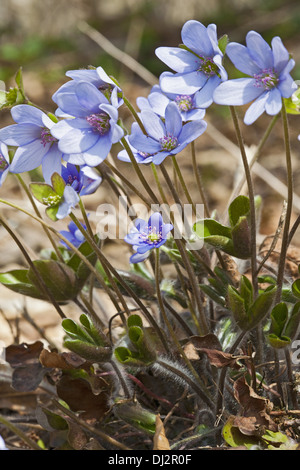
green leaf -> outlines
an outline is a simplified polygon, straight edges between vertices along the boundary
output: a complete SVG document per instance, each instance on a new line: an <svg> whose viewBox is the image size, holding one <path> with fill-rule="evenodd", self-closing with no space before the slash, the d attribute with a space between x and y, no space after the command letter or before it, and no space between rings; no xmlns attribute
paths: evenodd
<svg viewBox="0 0 300 470"><path fill-rule="evenodd" d="M249 321L248 330L252 329L260 323L268 314L271 307L277 290L277 286L270 286L264 291L260 293L248 311Z"/></svg>
<svg viewBox="0 0 300 470"><path fill-rule="evenodd" d="M55 172L55 173L52 174L51 179L53 189L57 195L59 195L61 198L63 195L66 184L64 180L59 174Z"/></svg>
<svg viewBox="0 0 300 470"><path fill-rule="evenodd" d="M243 298L239 293L233 286L229 285L227 294L228 306L231 311L236 322L241 329L246 330L248 329L248 317L247 312L245 308L245 302Z"/></svg>
<svg viewBox="0 0 300 470"><path fill-rule="evenodd" d="M227 45L229 41L229 38L227 34L225 34L218 39L218 44L219 48L223 54L225 54Z"/></svg>
<svg viewBox="0 0 300 470"><path fill-rule="evenodd" d="M143 326L143 322L141 317L139 315L133 314L135 315L130 315L127 320L128 327L130 327L137 326L141 328Z"/></svg>
<svg viewBox="0 0 300 470"><path fill-rule="evenodd" d="M205 242L213 246L218 249L220 249L233 256L235 256L235 253L231 236L231 229L221 224L213 219L205 219L195 223L193 228L195 232L198 237L204 239Z"/></svg>
<svg viewBox="0 0 300 470"><path fill-rule="evenodd" d="M203 291L205 294L209 296L212 300L221 305L224 307L226 306L225 298L217 293L215 290L208 285L204 284L200 284L199 286Z"/></svg>
<svg viewBox="0 0 300 470"><path fill-rule="evenodd" d="M300 114L300 88L297 89L290 98L285 98L284 100L287 114Z"/></svg>
<svg viewBox="0 0 300 470"><path fill-rule="evenodd" d="M273 307L270 317L271 315L271 330L273 334L280 338L282 336L283 332L288 316L288 310L287 305L283 302L282 302Z"/></svg>
<svg viewBox="0 0 300 470"><path fill-rule="evenodd" d="M285 329L285 333L289 338L293 339L297 332L300 320L300 302L297 302L294 306L291 313Z"/></svg>
<svg viewBox="0 0 300 470"><path fill-rule="evenodd" d="M11 290L15 292L20 294L38 299L44 298L34 284L32 284L28 278L28 269L18 269L14 270L4 273L0 273L0 282L5 286Z"/></svg>
<svg viewBox="0 0 300 470"><path fill-rule="evenodd" d="M229 417L223 428L222 433L224 439L229 446L234 447L238 447L243 446L249 449L254 445L258 444L258 438L254 436L249 436L242 433L238 428L238 427L233 425L234 417Z"/></svg>
<svg viewBox="0 0 300 470"><path fill-rule="evenodd" d="M239 221L240 217L243 217L248 215L250 211L250 205L249 198L245 196L241 195L240 195L233 200L228 209L229 218L230 224L233 228Z"/></svg>
<svg viewBox="0 0 300 470"><path fill-rule="evenodd" d="M291 343L291 339L289 337L285 336L278 337L276 334L272 333L267 336L268 338L268 340L271 346L276 349L281 349L286 347Z"/></svg>
<svg viewBox="0 0 300 470"><path fill-rule="evenodd" d="M57 195L53 188L48 184L46 183L30 183L30 189L34 197L40 202L45 205L48 205L48 200L49 202L51 198L57 198Z"/></svg>
<svg viewBox="0 0 300 470"><path fill-rule="evenodd" d="M298 298L300 298L300 279L297 279L297 280L293 282L292 287L292 291L294 295Z"/></svg>
<svg viewBox="0 0 300 470"><path fill-rule="evenodd" d="M87 332L85 328L81 328L75 321L69 318L67 318L62 320L62 326L65 331L72 339L79 340L92 344L96 344L95 343L91 335Z"/></svg>
<svg viewBox="0 0 300 470"><path fill-rule="evenodd" d="M76 274L78 280L79 286L83 287L88 278L91 273L90 269L83 260L79 257L77 253L74 253L71 257L67 264ZM94 250L89 243L85 240L78 248L78 250L94 267L97 261L97 255ZM99 239L95 235L94 240L98 245Z"/></svg>
<svg viewBox="0 0 300 470"><path fill-rule="evenodd" d="M253 287L250 281L246 276L242 276L240 283L240 294L241 296L244 300L245 310L247 311L252 303L253 301Z"/></svg>
<svg viewBox="0 0 300 470"><path fill-rule="evenodd" d="M77 339L65 338L64 341L64 346L70 350L70 351L74 352L85 359L92 362L100 363L104 363L109 361L111 357L112 352L110 347L104 347L93 345L81 340Z"/></svg>
<svg viewBox="0 0 300 470"><path fill-rule="evenodd" d="M23 67L20 67L17 72L15 77L15 81L18 87L18 88L23 96L24 98L25 96L24 87L23 83L22 68Z"/></svg>
<svg viewBox="0 0 300 470"><path fill-rule="evenodd" d="M40 276L53 297L58 301L65 301L74 299L78 293L78 288L77 279L73 270L63 263L53 260L35 260L33 262L35 269L30 267L28 271L28 278L41 292L41 286L39 278ZM37 271L38 275L36 274L35 270Z"/></svg>
<svg viewBox="0 0 300 470"><path fill-rule="evenodd" d="M251 255L251 244L250 240L251 240L249 224L247 217L243 216L245 217L240 217L238 221L231 231L232 240L235 252L235 256L241 259L248 259Z"/></svg>

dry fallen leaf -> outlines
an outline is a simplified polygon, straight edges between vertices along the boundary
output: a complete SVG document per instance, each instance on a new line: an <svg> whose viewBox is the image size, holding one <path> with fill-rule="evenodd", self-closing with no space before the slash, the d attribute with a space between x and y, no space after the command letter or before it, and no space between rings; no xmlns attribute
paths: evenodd
<svg viewBox="0 0 300 470"><path fill-rule="evenodd" d="M159 415L157 415L156 418L156 429L154 437L153 442L154 443L153 450L170 450L170 447L168 439L166 438L165 431L164 427Z"/></svg>

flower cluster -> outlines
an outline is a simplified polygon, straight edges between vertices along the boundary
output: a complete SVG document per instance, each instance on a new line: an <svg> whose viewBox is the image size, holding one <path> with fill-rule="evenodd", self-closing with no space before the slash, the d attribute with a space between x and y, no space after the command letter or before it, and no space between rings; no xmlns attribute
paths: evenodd
<svg viewBox="0 0 300 470"><path fill-rule="evenodd" d="M258 32L250 31L246 37L246 46L218 38L216 24L204 25L198 21L190 20L183 25L181 33L182 44L177 47L158 47L155 52L157 57L172 70L164 71L159 78L159 83L153 86L147 97L137 97L138 110L129 134L125 132L120 120L119 109L126 103L121 89L117 82L100 67L65 72L69 80L55 92L52 98L57 107L54 116L27 102L12 107L11 114L15 123L0 130L0 186L9 173L22 173L41 167L46 186L53 186L53 180L57 186L46 190L47 197L43 196L41 201L56 210L47 212L57 219L65 218L79 202L81 196L95 192L102 180L96 169L107 157L113 145L119 142L123 147L116 156L120 161L131 162L133 157L140 164L160 165L167 157L177 155L206 131L207 123L203 120L209 106L213 104L239 106L252 102L245 114L244 123L250 125L263 113L275 115L281 111L283 99L291 98L297 87L290 73L295 64L279 37L274 37L270 46ZM137 249L137 254L132 257L132 262L142 258L149 247L160 246L165 240L165 229L160 219L153 215L154 224L146 225L139 220L134 232L125 239ZM239 78L229 79L224 64L225 54L236 68L244 75ZM153 227L160 238L155 240ZM40 196L41 192L35 185L36 193ZM71 230L73 242L77 243L73 236L75 232Z"/></svg>

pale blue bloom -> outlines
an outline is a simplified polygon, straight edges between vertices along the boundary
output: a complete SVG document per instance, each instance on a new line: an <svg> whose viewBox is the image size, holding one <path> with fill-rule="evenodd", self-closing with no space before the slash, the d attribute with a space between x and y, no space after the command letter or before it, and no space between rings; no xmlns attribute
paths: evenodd
<svg viewBox="0 0 300 470"><path fill-rule="evenodd" d="M150 109L142 110L140 114L141 119L147 133L145 136L140 127L136 122L132 124L131 134L128 137L128 141L133 148L138 152L141 157L143 154L145 158L149 159L148 162L152 162L156 165L162 163L165 158L170 155L175 155L182 151L187 145L199 137L206 129L207 125L205 121L201 120L191 121L183 124L181 116L177 106L174 102L170 102L167 106L165 112L165 119L163 120L155 113Z"/></svg>
<svg viewBox="0 0 300 470"><path fill-rule="evenodd" d="M139 218L135 220L135 225L130 232L124 239L128 243L132 245L136 253L130 257L130 263L136 263L141 262L147 258L151 249L158 248L166 242L169 232L173 229L173 225L169 223L164 224L161 214L158 212L154 212L150 217L148 221Z"/></svg>
<svg viewBox="0 0 300 470"><path fill-rule="evenodd" d="M282 107L282 98L289 98L297 88L297 86L290 74L296 62L290 56L279 37L273 37L270 47L260 34L254 31L250 31L246 37L246 46L233 42L227 45L226 53L236 68L250 77L240 78L229 80L219 85L214 92L213 98L216 104L238 106L253 102L246 111L244 119L245 124L250 125L255 121L265 112L270 115L275 115L279 113Z"/></svg>
<svg viewBox="0 0 300 470"><path fill-rule="evenodd" d="M73 82L73 90L71 94L65 93L58 94L56 98L59 108L68 115L73 117L69 119L64 119L58 122L51 130L52 135L58 140L58 147L62 153L66 154L63 158L71 163L80 165L97 166L106 158L111 149L112 144L116 143L123 137L124 133L122 129L117 123L118 117L118 111L116 107L111 104L104 94L100 91L91 83L79 80Z"/></svg>
<svg viewBox="0 0 300 470"><path fill-rule="evenodd" d="M161 60L176 73L163 76L160 82L160 87L164 93L168 93L184 95L191 95L195 94L195 100L197 107L206 108L213 102L213 92L218 85L223 81L227 79L227 73L222 64L223 54L219 47L218 43L216 25L212 23L206 27L198 21L190 20L185 23L182 29L181 34L182 40L184 47L158 47L155 52L158 58Z"/></svg>
<svg viewBox="0 0 300 470"><path fill-rule="evenodd" d="M54 172L60 172L62 153L58 148L57 141L51 134L51 129L55 124L46 114L36 107L24 104L12 107L11 114L16 123L0 129L0 141L10 146L18 147L15 152L13 160L10 166L10 173L20 173L30 171L42 165L42 170L45 181L49 183Z"/></svg>

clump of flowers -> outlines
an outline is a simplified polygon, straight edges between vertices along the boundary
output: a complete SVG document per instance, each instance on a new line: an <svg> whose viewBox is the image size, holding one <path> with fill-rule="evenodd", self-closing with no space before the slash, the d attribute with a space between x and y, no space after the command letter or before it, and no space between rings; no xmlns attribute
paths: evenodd
<svg viewBox="0 0 300 470"><path fill-rule="evenodd" d="M272 38L271 47L260 34L251 30L246 36L246 45L230 42L226 35L218 39L216 25L190 20L182 26L180 46L156 48L156 56L171 69L162 73L147 95L137 97L137 111L114 77L107 74L101 66L67 71L68 80L53 94L54 112L43 110L27 98L19 70L16 77L15 102L11 91L7 92L3 108L10 109L14 123L0 129L0 187L9 178L16 177L33 210L0 197L0 205L18 210L41 226L50 246L36 254L27 249L15 223L13 228L0 210L0 227L20 248L27 264L0 274L0 283L16 294L48 302L59 315L64 335L61 347L43 342L6 347L6 359L12 370L12 387L21 392L43 390L48 399L41 400L35 418L38 425L30 437L0 414L0 423L26 443L26 448L144 450L163 449L236 447L246 449L299 449L300 430L290 428L285 434L284 419L278 424L271 412L270 400L289 420L289 409L298 410L300 402L296 387L293 347L297 343L300 321L300 278L287 272L288 251L300 223L300 215L291 225L293 201L293 174L288 115L300 115L299 91L291 74L295 64L279 37ZM263 254L257 244L262 197L256 194L236 107L249 104L243 122L251 126L265 111L272 119L256 150L253 161L261 154L280 114L282 118L287 180L287 202L269 251ZM244 170L236 188L247 188L246 194L234 190L224 218L210 208L200 170L202 137L209 125L209 106L229 105ZM225 57L244 75L238 78L229 78ZM195 181L195 189L185 178L182 166L188 168ZM0 438L0 451L11 447L12 438ZM95 226L95 219L103 214L104 224ZM71 304L72 318L68 318L64 307ZM100 186L105 202L100 204L97 192ZM116 257L128 268L115 268ZM124 254L128 245L133 252L130 257ZM119 212L111 201L118 197ZM113 252L116 238L121 251ZM281 234L280 250L275 246ZM274 267L271 255L279 260ZM286 386L282 395L282 380Z"/></svg>

